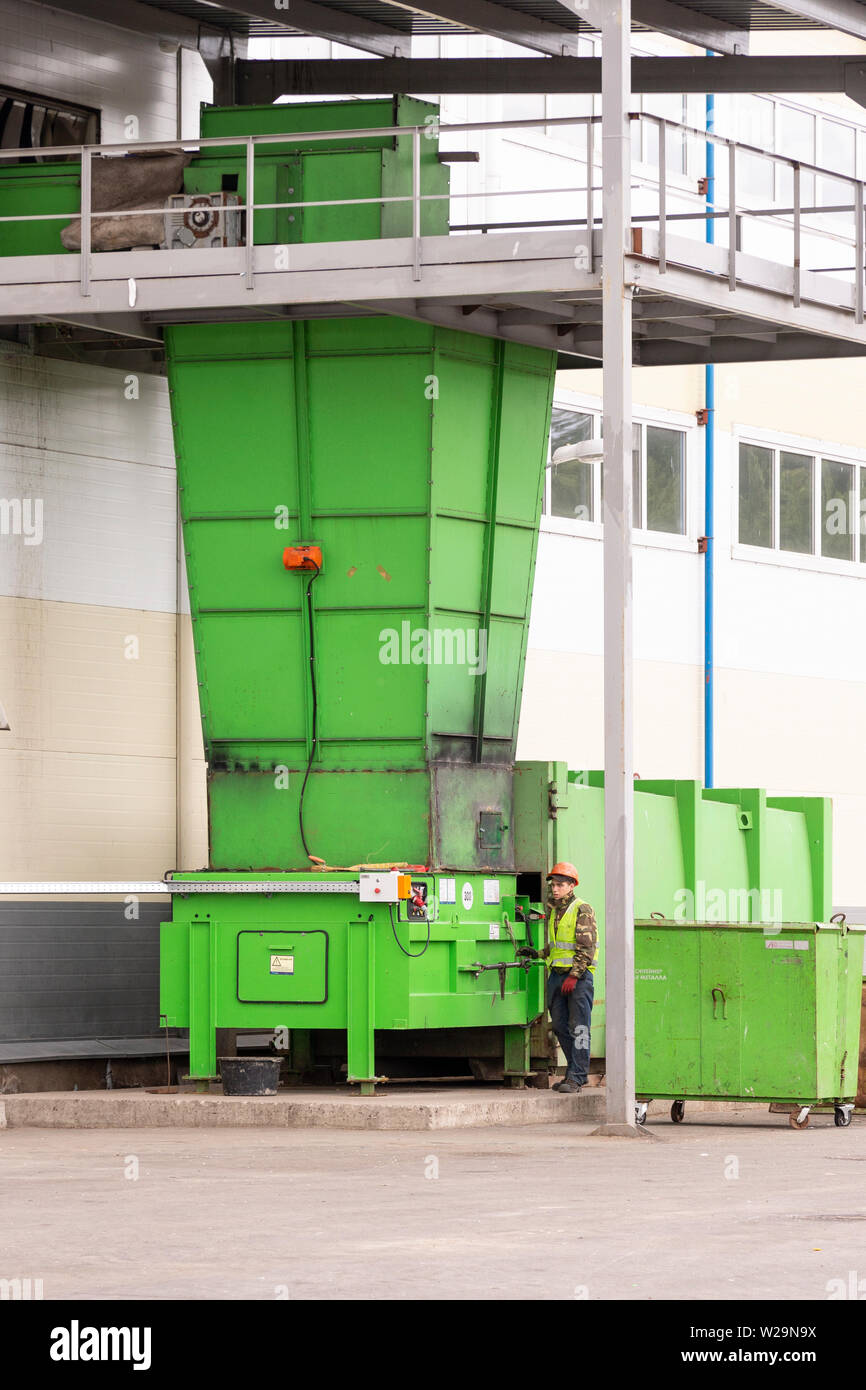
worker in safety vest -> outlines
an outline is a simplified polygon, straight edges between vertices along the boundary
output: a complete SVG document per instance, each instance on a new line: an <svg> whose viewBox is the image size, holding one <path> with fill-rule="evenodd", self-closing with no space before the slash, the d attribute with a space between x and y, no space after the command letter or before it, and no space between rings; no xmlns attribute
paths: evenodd
<svg viewBox="0 0 866 1390"><path fill-rule="evenodd" d="M597 950L597 926L593 908L574 894L579 882L577 869L569 862L561 862L554 865L547 877L549 892L548 944L537 952L524 947L519 954L543 956L549 965L546 1000L553 1028L567 1062L566 1078L552 1088L562 1093L578 1093L586 1083L590 1056L590 1026L594 989L594 973Z"/></svg>

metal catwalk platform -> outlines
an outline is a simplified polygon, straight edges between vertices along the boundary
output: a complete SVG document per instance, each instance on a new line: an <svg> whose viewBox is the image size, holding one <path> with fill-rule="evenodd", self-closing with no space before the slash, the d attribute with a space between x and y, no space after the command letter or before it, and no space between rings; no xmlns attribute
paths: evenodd
<svg viewBox="0 0 866 1390"><path fill-rule="evenodd" d="M601 362L603 231L592 137L599 118L562 119L584 157L574 165L582 186L558 189L514 189L492 196L474 191L452 198L452 235L421 236L422 196L412 197L414 236L368 240L211 248L202 251L145 249L60 255L0 257L0 321L62 325L78 330L81 347L120 338L130 346L159 347L162 324L177 321L396 314L558 350L562 366L595 366ZM633 363L637 365L774 360L862 354L865 350L863 182L716 136L730 191L711 207L720 245L700 240L708 212L702 197L671 196L665 186L663 155L656 187L634 185L645 211L634 218L624 260L625 282L632 295ZM737 170L747 158L780 167L794 204L758 207L738 195ZM526 130L514 121L439 127L440 139ZM632 122L656 126L660 151L670 137L706 139L705 134L653 116L635 114ZM483 224L462 223L461 199L487 199L495 213ZM135 150L175 147L137 145L70 148L86 162ZM801 206L800 187L806 178L832 194L823 203ZM805 247L817 261L828 246L839 265L830 273L803 266ZM244 140L250 171L276 137ZM537 215L554 199L562 212L575 207L581 215L546 223ZM498 196L520 211L511 221L495 211ZM425 129L411 126L399 138L420 146ZM298 212L321 203L264 204ZM88 243L90 214L84 196L84 243Z"/></svg>

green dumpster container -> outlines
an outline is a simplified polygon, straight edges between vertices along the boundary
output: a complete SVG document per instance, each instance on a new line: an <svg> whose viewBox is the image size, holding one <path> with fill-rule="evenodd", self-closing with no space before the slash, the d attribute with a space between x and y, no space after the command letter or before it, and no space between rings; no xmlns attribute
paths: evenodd
<svg viewBox="0 0 866 1390"><path fill-rule="evenodd" d="M833 1104L837 1125L850 1124L857 1084L864 927L808 922L776 924L684 921L650 919L635 923L636 1092L639 1099L638 1118L642 1122L649 1098L671 1098L671 1119L682 1120L686 1099L707 1098L792 1105L791 1124L804 1128L811 1105Z"/></svg>

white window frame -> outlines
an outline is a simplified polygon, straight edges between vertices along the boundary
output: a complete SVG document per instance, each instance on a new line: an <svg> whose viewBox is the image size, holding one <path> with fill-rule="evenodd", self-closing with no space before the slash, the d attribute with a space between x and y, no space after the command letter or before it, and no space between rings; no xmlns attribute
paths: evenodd
<svg viewBox="0 0 866 1390"><path fill-rule="evenodd" d="M632 527L633 544L645 547L695 553L699 522L696 509L703 487L703 453L700 448L701 436L694 416L640 404L633 413L633 424L644 426L648 425L677 430L684 434L684 534L648 530L643 527ZM551 512L551 470L548 446L540 530L548 533L600 541L604 538L601 514L601 466L596 464L593 470L593 521L553 516ZM602 407L599 397L556 387L552 406L593 416L592 439L601 438ZM641 448L642 502L642 520L646 514L646 437L644 429Z"/></svg>
<svg viewBox="0 0 866 1390"><path fill-rule="evenodd" d="M856 526L853 558L842 560L820 554L820 539L822 532L821 491L822 473L821 465L824 460L853 465L857 514L859 521L859 499L860 469L866 469L866 450L838 444L837 442L737 425L732 431L733 461L734 466L731 490L731 559L866 579L866 559L858 558L861 550L866 554L866 536ZM739 468L741 443L770 449L773 453L773 545L769 547L753 546L739 540ZM811 456L813 461L813 550L811 554L782 550L779 545L780 499L780 456L783 451Z"/></svg>

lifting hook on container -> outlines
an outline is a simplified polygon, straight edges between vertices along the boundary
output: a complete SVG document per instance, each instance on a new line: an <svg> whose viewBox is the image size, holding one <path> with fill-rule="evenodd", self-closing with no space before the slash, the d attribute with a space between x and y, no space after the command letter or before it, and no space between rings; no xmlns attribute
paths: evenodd
<svg viewBox="0 0 866 1390"><path fill-rule="evenodd" d="M727 1002L725 994L721 987L716 986L712 989L711 994L713 1005L713 1019L717 1018L717 1009L718 1001L716 997L718 994L721 998L722 1004L722 1019L727 1019Z"/></svg>
<svg viewBox="0 0 866 1390"><path fill-rule="evenodd" d="M499 980L499 993L501 1000L505 1000L506 972L510 969L521 969L527 974L530 966L530 961L521 960L516 962L476 963L460 968L472 972L475 979L478 979L481 974L487 971L494 970L498 972ZM495 1003L496 995L494 991L492 1003Z"/></svg>

